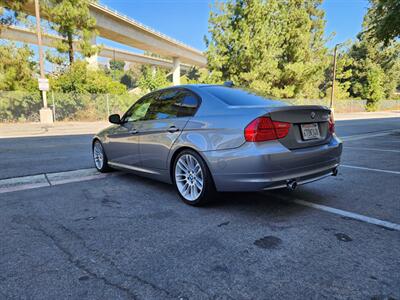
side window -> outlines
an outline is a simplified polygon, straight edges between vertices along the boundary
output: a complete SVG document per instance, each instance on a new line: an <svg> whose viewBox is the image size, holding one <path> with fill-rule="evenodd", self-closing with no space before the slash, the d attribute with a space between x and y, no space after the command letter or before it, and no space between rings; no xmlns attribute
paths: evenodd
<svg viewBox="0 0 400 300"><path fill-rule="evenodd" d="M156 101L156 99L157 95L153 94L150 95L145 97L141 99L130 108L124 116L123 121L126 122L131 122L138 121L144 119L152 103Z"/></svg>
<svg viewBox="0 0 400 300"><path fill-rule="evenodd" d="M155 120L173 118L177 117L180 104L180 92L177 90L167 90L162 93L158 99L151 104L146 115L145 120Z"/></svg>
<svg viewBox="0 0 400 300"><path fill-rule="evenodd" d="M198 97L192 93L188 92L183 92L182 98L180 106L181 106L178 115L178 117L190 117L194 115L196 113L199 103Z"/></svg>

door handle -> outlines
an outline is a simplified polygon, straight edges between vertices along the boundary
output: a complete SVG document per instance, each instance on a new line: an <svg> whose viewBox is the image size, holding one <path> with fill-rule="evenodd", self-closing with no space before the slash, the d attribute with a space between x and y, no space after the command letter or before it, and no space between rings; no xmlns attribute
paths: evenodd
<svg viewBox="0 0 400 300"><path fill-rule="evenodd" d="M132 134L137 134L138 132L138 130L136 129L133 129L129 130L129 133Z"/></svg>
<svg viewBox="0 0 400 300"><path fill-rule="evenodd" d="M175 127L176 126L172 126L168 128L170 129L166 130L171 133L173 133L179 131L179 128Z"/></svg>

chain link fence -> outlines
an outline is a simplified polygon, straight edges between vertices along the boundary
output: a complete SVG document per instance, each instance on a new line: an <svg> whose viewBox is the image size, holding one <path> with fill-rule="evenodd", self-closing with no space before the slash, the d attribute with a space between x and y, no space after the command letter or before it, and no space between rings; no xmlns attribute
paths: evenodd
<svg viewBox="0 0 400 300"><path fill-rule="evenodd" d="M139 96L134 94L115 95L103 94L84 94L47 92L47 98L48 106L53 112L54 121L97 121L106 120L110 114L117 113L123 113L134 103L139 99ZM24 92L0 92L0 122L35 122L39 121L39 111L42 107L42 101L40 93Z"/></svg>
<svg viewBox="0 0 400 300"><path fill-rule="evenodd" d="M116 95L102 94L87 94L65 93L48 92L48 105L53 111L55 121L97 121L106 120L110 114L115 113L123 114L130 106L138 100L140 96L133 94ZM0 122L35 122L39 121L39 111L42 106L42 100L39 92L0 92ZM366 100L336 100L334 103L335 112L344 113L361 112L365 112ZM329 99L289 99L283 101L296 105L321 105L329 107L330 103ZM378 106L378 110L400 110L400 100L381 100Z"/></svg>

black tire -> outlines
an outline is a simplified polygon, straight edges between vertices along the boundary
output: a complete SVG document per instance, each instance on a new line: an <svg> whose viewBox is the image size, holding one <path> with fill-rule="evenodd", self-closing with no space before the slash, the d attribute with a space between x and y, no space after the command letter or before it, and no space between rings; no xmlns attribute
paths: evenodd
<svg viewBox="0 0 400 300"><path fill-rule="evenodd" d="M95 166L98 171L102 173L110 172L112 170L110 166L108 164L108 160L105 152L103 146L99 140L95 140L93 144L92 151L92 155L94 163ZM103 162L101 166L100 165L96 163L95 152L96 151L95 149L96 147L100 147L97 149L100 149L103 157Z"/></svg>
<svg viewBox="0 0 400 300"><path fill-rule="evenodd" d="M211 174L205 162L199 154L193 150L187 149L179 153L175 159L173 165L172 175L173 183L176 189L178 194L184 203L193 206L201 206L211 201L216 198L217 192ZM186 155L190 155L194 157L200 166L201 168L203 183L203 187L201 191L199 196L194 200L189 200L185 198L182 194L179 189L176 181L176 177L175 173L176 173L177 164L181 157Z"/></svg>

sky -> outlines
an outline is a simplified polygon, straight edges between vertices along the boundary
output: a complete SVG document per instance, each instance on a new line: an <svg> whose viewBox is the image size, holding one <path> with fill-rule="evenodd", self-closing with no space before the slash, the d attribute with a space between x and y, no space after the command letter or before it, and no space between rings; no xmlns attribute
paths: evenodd
<svg viewBox="0 0 400 300"><path fill-rule="evenodd" d="M99 0L101 4L105 5L142 23L173 38L200 50L205 50L204 36L208 35L208 18L211 5L215 1L211 0L103 0ZM322 7L326 13L326 37L332 37L327 43L327 47L333 47L336 43L340 43L350 39L355 39L357 34L361 29L363 17L367 10L369 4L368 0L324 0ZM117 47L129 49L128 47L123 46L101 39L98 42Z"/></svg>

